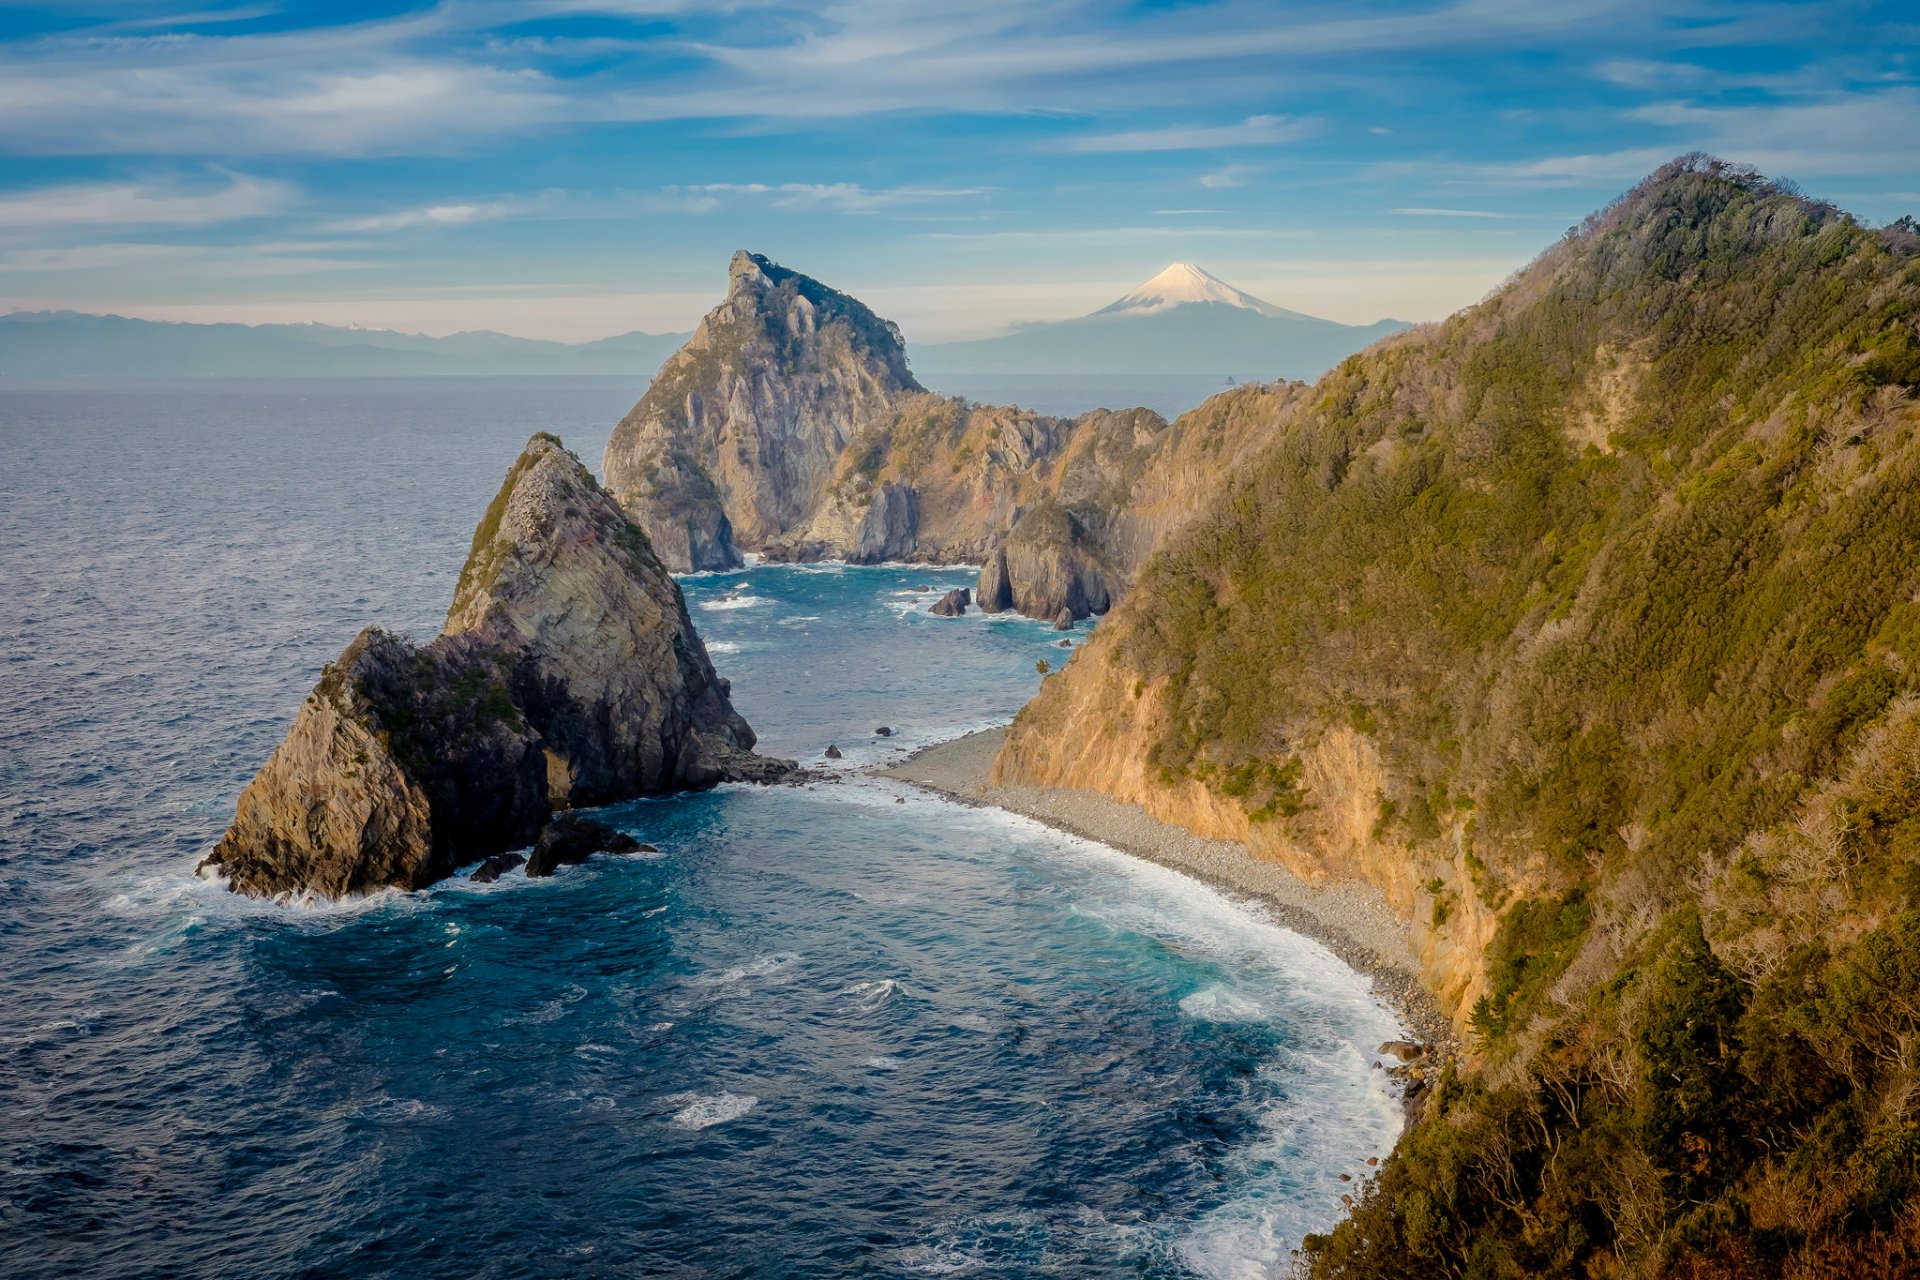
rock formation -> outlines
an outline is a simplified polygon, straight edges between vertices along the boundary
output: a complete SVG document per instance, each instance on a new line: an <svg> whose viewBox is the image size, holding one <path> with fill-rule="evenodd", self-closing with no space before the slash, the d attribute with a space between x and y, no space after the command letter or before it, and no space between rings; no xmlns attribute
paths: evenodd
<svg viewBox="0 0 1920 1280"><path fill-rule="evenodd" d="M755 548L792 529L814 508L847 444L863 430L890 417L897 398L922 390L909 371L900 332L856 300L744 250L730 260L728 297L704 318L687 344L669 360L609 441L603 465L610 489L647 532L663 560L675 571L732 568L742 563L734 540ZM870 534L880 544L903 527L904 512L897 511Z"/></svg>
<svg viewBox="0 0 1920 1280"><path fill-rule="evenodd" d="M369 627L326 669L282 743L241 796L232 826L203 864L224 874L235 890L261 895L301 891L339 898L387 886L421 888L468 861L532 843L554 811L736 779L772 780L792 766L752 754L754 734L733 708L686 613L683 597L639 531L558 439L541 433L529 441L477 528L443 633L422 647Z"/></svg>
<svg viewBox="0 0 1920 1280"><path fill-rule="evenodd" d="M968 588L957 588L946 593L931 605L928 612L938 616L955 617L965 615L970 601L970 594Z"/></svg>
<svg viewBox="0 0 1920 1280"><path fill-rule="evenodd" d="M744 251L731 260L728 293L617 428L604 455L609 487L648 533L663 560L675 571L734 568L746 549L779 561L976 563L1000 561L1005 607L1050 620L1064 607L1075 619L1104 610L1156 544L1214 489L1270 416L1203 407L1171 427L1150 410L1094 411L1072 420L927 393L912 379L899 331L851 297ZM1284 389L1249 388L1252 398L1292 395Z"/></svg>

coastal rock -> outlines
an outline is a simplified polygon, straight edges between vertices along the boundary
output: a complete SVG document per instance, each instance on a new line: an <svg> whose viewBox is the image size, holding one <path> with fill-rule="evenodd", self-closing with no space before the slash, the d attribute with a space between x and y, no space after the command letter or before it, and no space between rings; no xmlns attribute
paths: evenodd
<svg viewBox="0 0 1920 1280"><path fill-rule="evenodd" d="M915 547L919 518L917 491L911 487L889 481L881 484L861 520L852 545L844 557L851 562L869 564L901 559L911 554Z"/></svg>
<svg viewBox="0 0 1920 1280"><path fill-rule="evenodd" d="M922 390L909 371L900 331L854 299L758 255L740 251L730 260L728 297L702 320L691 340L668 361L609 440L603 465L610 489L652 539L668 567L679 572L738 566L736 536L753 548L799 527L834 477L836 460L856 434L890 416L896 398ZM894 550L910 530L910 510L885 510L866 534L871 547Z"/></svg>
<svg viewBox="0 0 1920 1280"><path fill-rule="evenodd" d="M470 881L477 883L493 883L503 875L523 865L527 861L523 855L516 853L490 855L469 877Z"/></svg>
<svg viewBox="0 0 1920 1280"><path fill-rule="evenodd" d="M420 888L468 861L532 843L554 810L735 780L768 781L794 766L752 754L754 733L732 707L685 610L684 600L643 536L558 439L543 433L530 440L477 528L443 633L422 647L369 627L326 669L282 743L241 795L233 823L202 866L225 876L234 890L264 896L293 892L340 898L385 887Z"/></svg>
<svg viewBox="0 0 1920 1280"><path fill-rule="evenodd" d="M1077 619L1106 612L1111 604L1106 569L1078 519L1056 502L1044 502L1026 512L983 567L976 594L984 610L995 613L1011 608L1030 617L1050 620L1063 629Z"/></svg>
<svg viewBox="0 0 1920 1280"><path fill-rule="evenodd" d="M823 758L837 760L843 758L843 754L836 745L830 744L823 754Z"/></svg>
<svg viewBox="0 0 1920 1280"><path fill-rule="evenodd" d="M874 729L875 736L890 737L894 731L890 726L879 726Z"/></svg>
<svg viewBox="0 0 1920 1280"><path fill-rule="evenodd" d="M970 601L970 594L968 588L957 588L948 592L931 606L929 612L935 615L950 617L965 615Z"/></svg>
<svg viewBox="0 0 1920 1280"><path fill-rule="evenodd" d="M1003 591L982 574L982 606L1051 620L1064 604L1076 618L1104 611L1154 549L1230 476L1238 459L1275 428L1271 409L1305 392L1275 384L1235 388L1172 425L1148 409L1096 410L1071 419L926 392L911 376L898 329L849 296L753 253L732 257L727 295L672 358L610 438L603 463L609 487L651 538L657 552L674 571L733 568L746 550L785 563L841 558L851 562L994 563L1003 548L1013 560ZM1042 532L1061 534L1051 547L1039 539Z"/></svg>
<svg viewBox="0 0 1920 1280"><path fill-rule="evenodd" d="M531 878L550 876L558 866L582 863L597 852L627 853L640 851L641 845L630 836L607 824L571 812L558 815L546 825L526 862L526 874Z"/></svg>

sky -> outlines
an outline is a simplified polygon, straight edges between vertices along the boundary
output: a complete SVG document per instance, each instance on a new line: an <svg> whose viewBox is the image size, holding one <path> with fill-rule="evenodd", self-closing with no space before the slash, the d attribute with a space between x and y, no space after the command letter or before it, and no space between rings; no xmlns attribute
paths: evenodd
<svg viewBox="0 0 1920 1280"><path fill-rule="evenodd" d="M454 0L433 4L245 0L0 2L0 310L69 309L178 320L319 321L438 333L477 328L574 342L632 330L685 331L724 293L728 255L747 247L855 294L924 343L1093 311L1173 261L1191 261L1269 302L1346 322L1435 319L1476 301L1582 218L1675 155L1698 148L1788 179L1875 225L1920 209L1920 5L1706 0L1463 0L1457 3L1100 2L1096 0L849 0L812 4L722 0Z"/></svg>

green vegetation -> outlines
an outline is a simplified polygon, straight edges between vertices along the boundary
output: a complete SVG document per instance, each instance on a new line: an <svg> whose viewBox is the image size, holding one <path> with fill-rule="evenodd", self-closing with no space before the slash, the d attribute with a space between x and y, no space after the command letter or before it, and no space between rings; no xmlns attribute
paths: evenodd
<svg viewBox="0 0 1920 1280"><path fill-rule="evenodd" d="M1877 231L1747 171L1689 156L1594 217L1479 308L1351 358L1284 414L1266 450L1204 515L1149 563L1114 629L1123 680L1161 699L1150 759L1164 779L1197 778L1223 795L1266 801L1267 770L1332 732L1363 734L1385 777L1375 838L1402 848L1428 890L1434 929L1499 910L1467 1065L1449 1074L1345 1224L1307 1249L1314 1274L1330 1277L1850 1276L1893 1273L1920 1248L1920 571L1920 239L1902 226ZM1449 895L1441 870L1471 875L1474 896ZM1046 696L1070 697L1081 663Z"/></svg>

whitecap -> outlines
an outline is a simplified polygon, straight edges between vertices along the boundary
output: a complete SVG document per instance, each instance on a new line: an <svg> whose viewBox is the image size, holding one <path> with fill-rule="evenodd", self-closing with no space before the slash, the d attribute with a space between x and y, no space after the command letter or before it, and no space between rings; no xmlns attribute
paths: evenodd
<svg viewBox="0 0 1920 1280"><path fill-rule="evenodd" d="M893 996L898 989L898 982L892 978L857 983L844 989L840 994L851 998L851 1002L860 1011L870 1011L877 1008Z"/></svg>
<svg viewBox="0 0 1920 1280"><path fill-rule="evenodd" d="M690 980L693 984L703 986L731 986L751 978L767 977L785 970L799 960L798 953L780 952L760 956L744 964L713 972L709 972L696 975Z"/></svg>
<svg viewBox="0 0 1920 1280"><path fill-rule="evenodd" d="M878 1055L863 1060L860 1065L871 1070L880 1071L897 1071L906 1065L904 1060L897 1057Z"/></svg>
<svg viewBox="0 0 1920 1280"><path fill-rule="evenodd" d="M741 653L743 648L740 643L731 641L708 641L705 646L710 655L716 654L729 655Z"/></svg>
<svg viewBox="0 0 1920 1280"><path fill-rule="evenodd" d="M747 1114L757 1106L759 1099L755 1096L722 1091L716 1094L679 1093L660 1099L664 1104L678 1108L669 1118L669 1122L679 1127L696 1131L735 1120Z"/></svg>
<svg viewBox="0 0 1920 1280"><path fill-rule="evenodd" d="M729 595L719 599L701 602L699 608L710 611L723 611L750 608L767 602L766 598L750 595Z"/></svg>
<svg viewBox="0 0 1920 1280"><path fill-rule="evenodd" d="M1258 1002L1219 984L1212 984L1196 991L1179 1000L1179 1008L1183 1014L1198 1021L1223 1022L1253 1022L1266 1021L1270 1015Z"/></svg>

